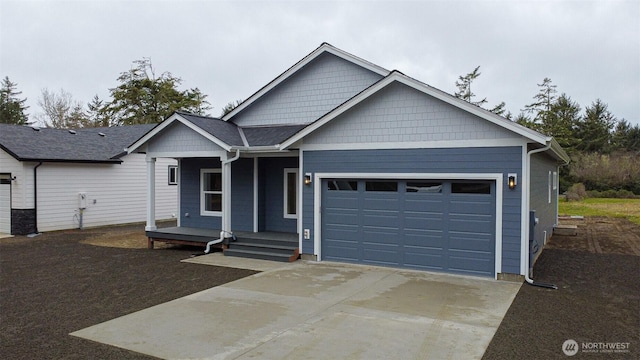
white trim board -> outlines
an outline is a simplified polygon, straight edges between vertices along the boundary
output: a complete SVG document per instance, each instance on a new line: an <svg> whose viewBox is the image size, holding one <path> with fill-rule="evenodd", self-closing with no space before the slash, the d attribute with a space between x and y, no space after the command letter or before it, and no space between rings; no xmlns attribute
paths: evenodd
<svg viewBox="0 0 640 360"><path fill-rule="evenodd" d="M503 186L504 174L500 173L320 173L314 173L314 253L317 257L317 261L322 261L321 246L321 208L322 180L327 178L348 179L383 179L424 180L484 180L495 181L496 196L495 237L495 251L494 278L497 279L498 274L502 272L502 220Z"/></svg>

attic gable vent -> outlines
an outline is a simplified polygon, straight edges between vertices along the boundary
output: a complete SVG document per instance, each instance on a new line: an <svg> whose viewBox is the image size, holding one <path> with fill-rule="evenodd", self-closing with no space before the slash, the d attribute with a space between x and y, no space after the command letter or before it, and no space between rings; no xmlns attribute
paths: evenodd
<svg viewBox="0 0 640 360"><path fill-rule="evenodd" d="M68 130L69 133L75 135L76 133L76 131L74 130Z"/></svg>
<svg viewBox="0 0 640 360"><path fill-rule="evenodd" d="M97 134L102 137L105 137L106 135L104 133L100 132Z"/></svg>

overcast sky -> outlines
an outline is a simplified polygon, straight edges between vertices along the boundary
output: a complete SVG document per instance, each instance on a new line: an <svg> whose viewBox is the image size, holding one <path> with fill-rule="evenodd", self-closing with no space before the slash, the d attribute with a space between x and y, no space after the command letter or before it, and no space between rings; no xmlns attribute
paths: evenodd
<svg viewBox="0 0 640 360"><path fill-rule="evenodd" d="M537 84L548 77L583 108L599 98L609 105L609 110L619 119L624 118L634 124L640 124L640 1L338 1L334 2L306 1L0 1L0 77L8 76L28 100L30 114L41 112L37 102L43 88L56 91L62 88L85 104L96 94L107 101L120 73L129 70L133 60L150 57L157 72L167 71L183 79L183 89L197 87L205 94L213 107L210 113L218 117L223 106L232 100L245 99L324 42L391 70L395 69L446 92L454 93L456 77L470 72L479 64L482 75L474 82L473 93L488 99L487 108L505 100L508 110L517 115L538 91Z"/></svg>

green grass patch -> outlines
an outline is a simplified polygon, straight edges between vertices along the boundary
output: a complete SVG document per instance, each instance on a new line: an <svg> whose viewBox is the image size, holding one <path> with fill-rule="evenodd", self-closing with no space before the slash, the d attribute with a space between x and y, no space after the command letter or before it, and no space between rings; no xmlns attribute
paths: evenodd
<svg viewBox="0 0 640 360"><path fill-rule="evenodd" d="M626 218L640 226L640 199L625 199L603 198L588 198L581 201L574 201L568 202L561 199L559 203L559 214L564 215L596 216Z"/></svg>

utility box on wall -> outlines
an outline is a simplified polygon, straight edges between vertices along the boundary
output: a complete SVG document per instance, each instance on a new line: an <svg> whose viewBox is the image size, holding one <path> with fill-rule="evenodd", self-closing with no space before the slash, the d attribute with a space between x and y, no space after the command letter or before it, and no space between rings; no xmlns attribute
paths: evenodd
<svg viewBox="0 0 640 360"><path fill-rule="evenodd" d="M79 192L78 195L78 205L79 209L86 209L87 205L87 193L85 192Z"/></svg>

